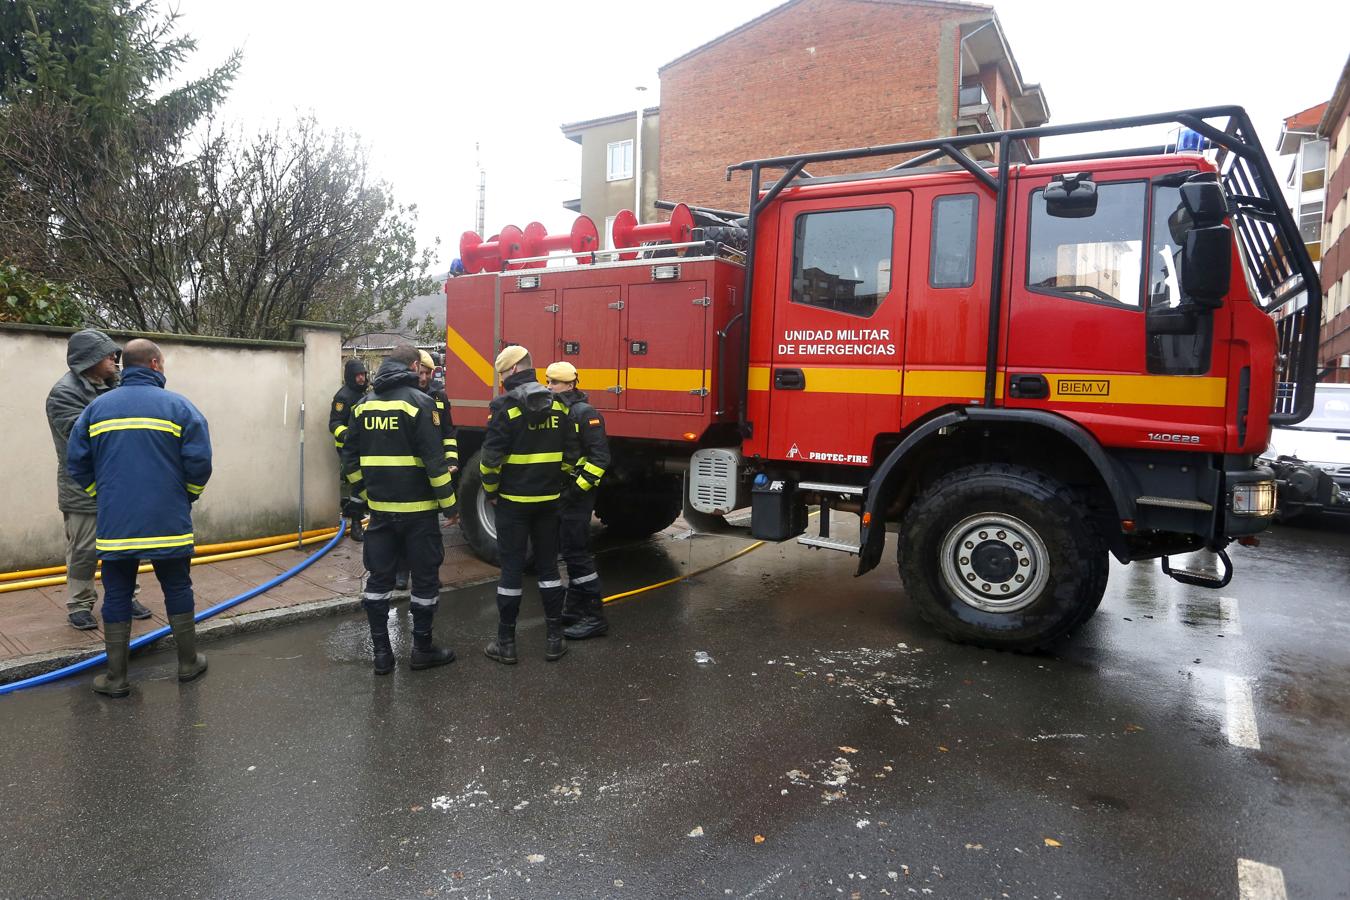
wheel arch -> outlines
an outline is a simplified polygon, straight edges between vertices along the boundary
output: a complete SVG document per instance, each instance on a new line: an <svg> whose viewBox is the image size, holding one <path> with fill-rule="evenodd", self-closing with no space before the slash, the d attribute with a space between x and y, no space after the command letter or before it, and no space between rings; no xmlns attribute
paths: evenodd
<svg viewBox="0 0 1350 900"><path fill-rule="evenodd" d="M1071 420L1043 410L960 408L938 413L913 427L881 464L870 479L863 508L857 576L877 566L884 552L886 521L905 508L923 484L958 466L981 460L1022 463L1060 476L1066 472L1088 487L1103 514L1109 510L1115 521L1135 518L1135 498L1110 456L1087 430ZM1110 551L1122 562L1130 559L1124 538L1118 526L1101 530ZM998 456L991 455L990 446L998 444Z"/></svg>

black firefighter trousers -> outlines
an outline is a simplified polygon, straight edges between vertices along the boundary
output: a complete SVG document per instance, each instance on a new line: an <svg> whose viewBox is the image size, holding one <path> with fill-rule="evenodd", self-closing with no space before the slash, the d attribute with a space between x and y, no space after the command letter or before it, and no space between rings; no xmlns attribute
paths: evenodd
<svg viewBox="0 0 1350 900"><path fill-rule="evenodd" d="M521 607L523 573L529 546L533 546L536 571L546 619L558 619L561 615L564 593L557 567L559 519L558 500L521 503L499 497L495 506L495 515L501 570L497 596L500 624L514 627Z"/></svg>
<svg viewBox="0 0 1350 900"><path fill-rule="evenodd" d="M440 591L439 569L444 559L444 550L437 512L391 513L372 511L363 546L363 562L368 574L362 604L369 610L387 612L401 560L405 561L411 572L411 608L414 613L424 609L423 617L435 611Z"/></svg>
<svg viewBox="0 0 1350 900"><path fill-rule="evenodd" d="M591 604L601 599L601 588L590 546L591 527L595 504L594 489L563 505L560 511L560 527L559 532L560 554L566 566L568 576L567 607L586 613Z"/></svg>

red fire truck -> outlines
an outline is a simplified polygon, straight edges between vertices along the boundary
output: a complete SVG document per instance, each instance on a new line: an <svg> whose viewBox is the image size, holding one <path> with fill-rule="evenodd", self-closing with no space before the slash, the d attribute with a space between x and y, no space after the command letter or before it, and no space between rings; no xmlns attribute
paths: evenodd
<svg viewBox="0 0 1350 900"><path fill-rule="evenodd" d="M1104 593L1110 563L1160 558L1164 572L1186 583L1221 588L1233 574L1225 546L1264 531L1274 513L1276 482L1259 460L1273 424L1295 424L1309 413L1322 300L1317 276L1246 113L1240 107L1214 107L1076 125L1035 128L753 160L727 167L750 176L746 214L679 208L671 223L616 227L619 251L602 252L587 221L563 237L510 229L487 245L466 234L471 274L447 280L448 384L466 465L460 496L464 532L479 555L493 559L495 532L473 457L497 383L489 360L508 342L527 346L540 370L555 358L570 361L607 422L615 459L597 495L597 515L612 531L637 535L662 530L681 513L696 530L728 529L739 517L753 537L857 554L859 575L877 566L893 531L905 592L935 629L956 640L1015 650L1044 646L1092 616ZM1018 162L1027 139L1146 126L1178 127L1179 145ZM885 170L812 178L807 166L879 157L909 158ZM1218 555L1212 571L1170 567L1168 557L1207 548ZM857 536L839 534L831 510L858 515ZM820 508L815 533L808 533L808 505ZM1303 305L1276 325L1273 311Z"/></svg>

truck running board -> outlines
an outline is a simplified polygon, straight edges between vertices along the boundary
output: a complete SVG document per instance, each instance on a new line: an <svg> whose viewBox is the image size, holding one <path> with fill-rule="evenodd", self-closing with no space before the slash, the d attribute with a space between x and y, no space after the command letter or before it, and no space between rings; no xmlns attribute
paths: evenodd
<svg viewBox="0 0 1350 900"><path fill-rule="evenodd" d="M835 539L804 535L797 538L798 543L806 546L845 552L856 556L861 550L859 545Z"/></svg>
<svg viewBox="0 0 1350 900"><path fill-rule="evenodd" d="M1219 577L1211 574L1180 569L1174 570L1170 567L1168 555L1161 557L1161 566L1163 573L1180 583L1206 588L1217 589L1227 586L1231 580L1233 573L1233 566L1225 550L1218 550L1217 555L1222 564L1223 570Z"/></svg>

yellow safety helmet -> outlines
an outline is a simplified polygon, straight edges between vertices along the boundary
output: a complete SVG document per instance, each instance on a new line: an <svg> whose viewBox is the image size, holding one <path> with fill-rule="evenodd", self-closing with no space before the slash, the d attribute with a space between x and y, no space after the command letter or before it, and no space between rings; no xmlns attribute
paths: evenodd
<svg viewBox="0 0 1350 900"><path fill-rule="evenodd" d="M505 374L529 354L527 349L519 345L509 345L502 350L496 358L494 366L497 373Z"/></svg>
<svg viewBox="0 0 1350 900"><path fill-rule="evenodd" d="M419 364L428 370L434 372L436 366L434 361L430 354L425 350L419 349Z"/></svg>
<svg viewBox="0 0 1350 900"><path fill-rule="evenodd" d="M563 361L559 361L549 365L546 370L546 378L551 381L570 383L575 383L579 377L576 368L570 363Z"/></svg>

